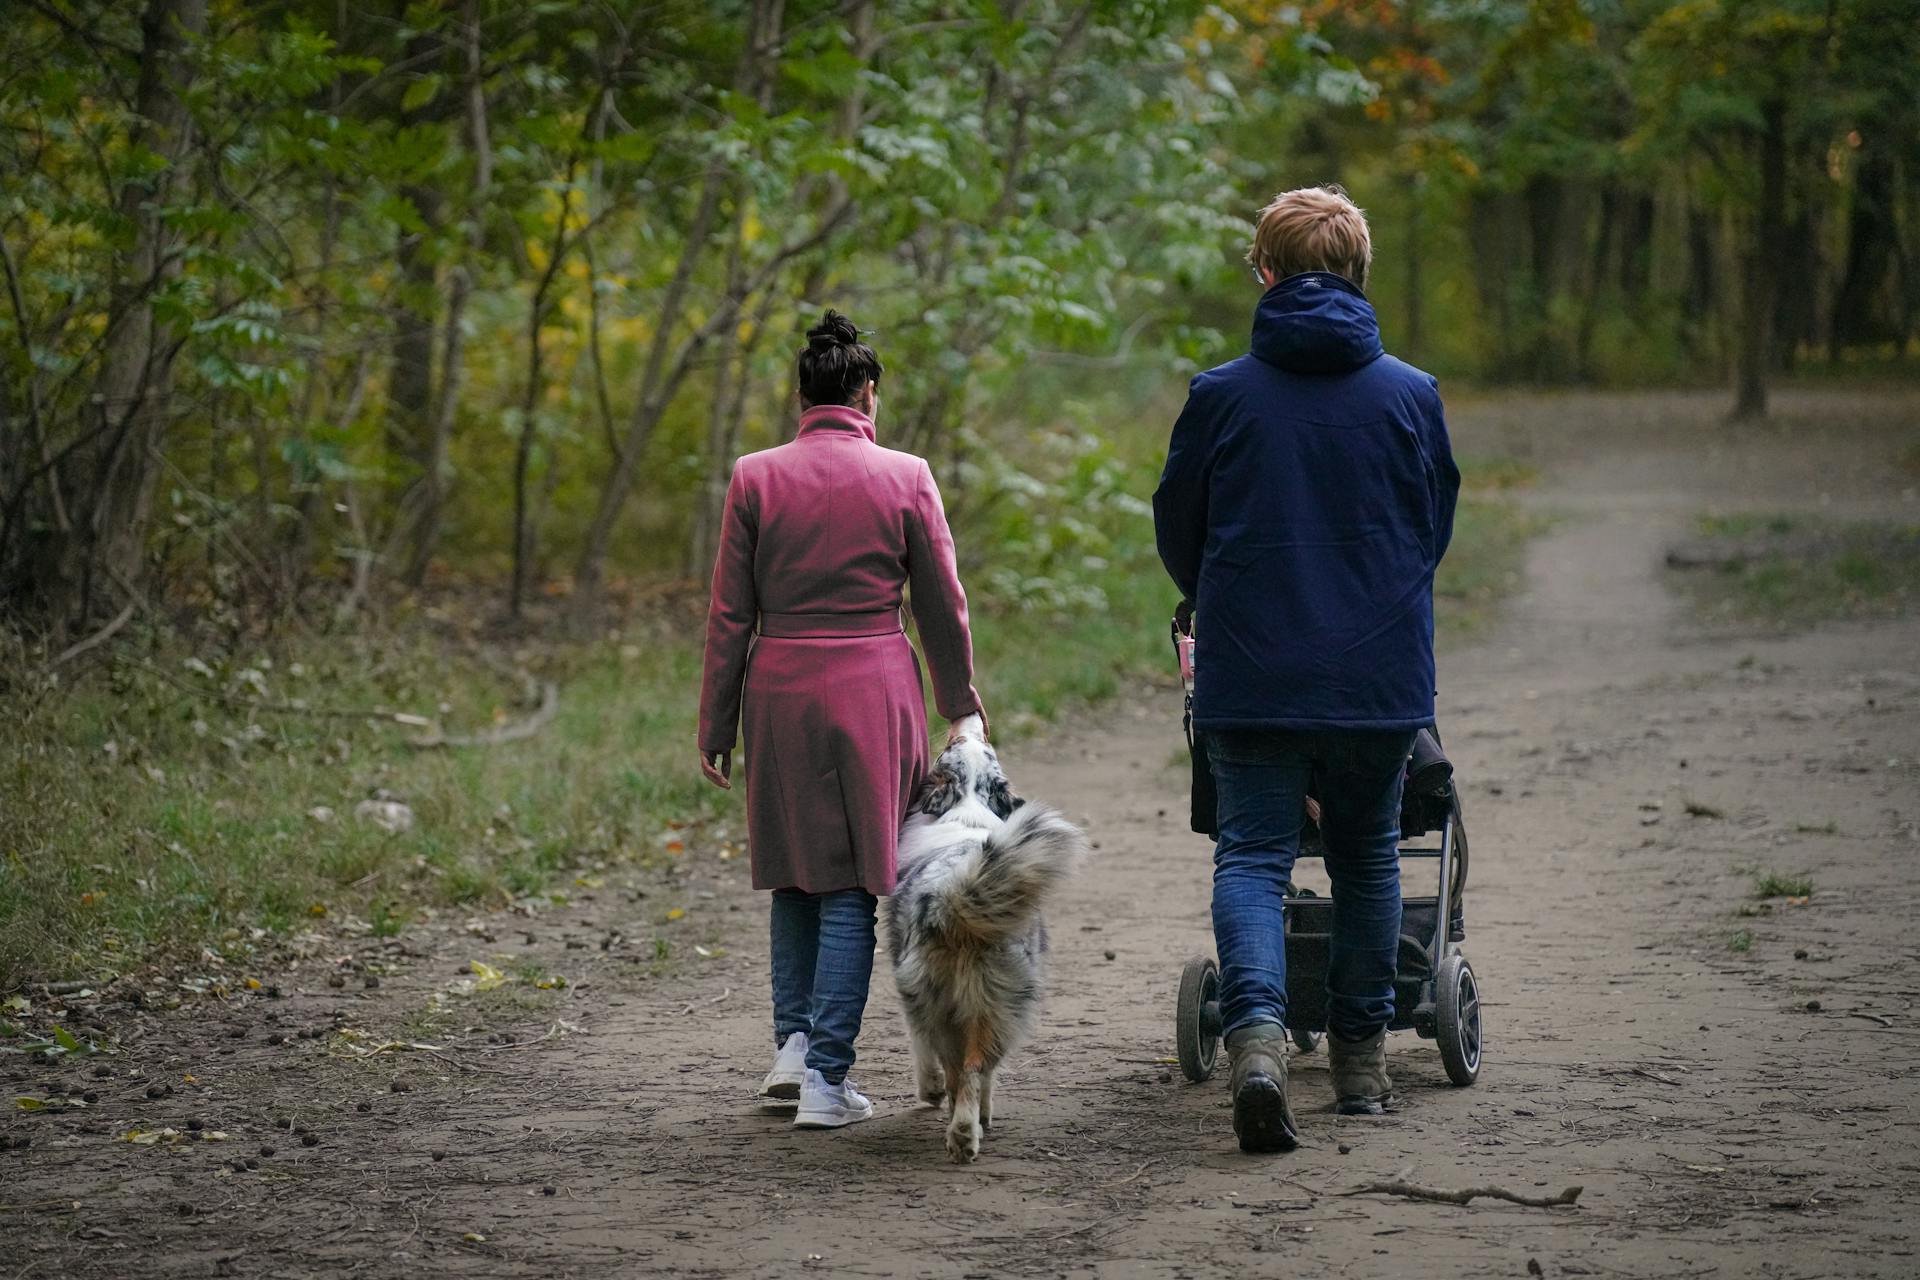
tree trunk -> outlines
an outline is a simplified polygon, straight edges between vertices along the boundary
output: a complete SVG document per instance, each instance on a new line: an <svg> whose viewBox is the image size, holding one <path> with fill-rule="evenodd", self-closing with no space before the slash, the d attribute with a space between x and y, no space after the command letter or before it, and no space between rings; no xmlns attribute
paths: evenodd
<svg viewBox="0 0 1920 1280"><path fill-rule="evenodd" d="M1745 253L1734 380L1735 400L1731 415L1736 421L1764 417L1767 410L1767 379L1772 367L1774 321L1780 258L1785 232L1786 168L1785 101L1775 97L1762 105L1763 128L1760 140L1760 190L1755 233Z"/></svg>
<svg viewBox="0 0 1920 1280"><path fill-rule="evenodd" d="M421 586L442 531L446 492L448 452L464 379L464 312L472 290L472 271L485 243L486 203L491 186L492 156L477 3L469 0L463 20L466 71L465 124L474 168L467 222L467 258L452 269L446 312L440 376L422 466L406 581L411 588Z"/></svg>
<svg viewBox="0 0 1920 1280"><path fill-rule="evenodd" d="M1898 231L1894 216L1895 164L1884 139L1874 139L1862 150L1848 223L1848 244L1845 269L1835 302L1829 349L1830 358L1837 358L1843 346L1888 341L1900 336L1897 316L1888 314L1886 283L1898 251Z"/></svg>
<svg viewBox="0 0 1920 1280"><path fill-rule="evenodd" d="M149 151L161 161L150 179L129 179L118 195L119 214L130 230L130 246L117 262L111 291L110 336L92 400L100 433L73 457L73 473L85 479L76 490L76 526L65 539L54 603L63 622L85 625L99 576L135 591L143 575L146 531L169 415L174 333L155 316L151 295L179 268L171 254L173 237L162 217L188 146L190 125L183 97L193 72L186 48L206 30L206 0L149 0L142 17L141 65L131 149Z"/></svg>
<svg viewBox="0 0 1920 1280"><path fill-rule="evenodd" d="M1405 247L1406 329L1403 340L1404 348L1409 358L1417 361L1422 354L1424 342L1424 288L1422 276L1422 175L1416 171L1407 173L1402 177L1403 192L1406 203L1407 235Z"/></svg>
<svg viewBox="0 0 1920 1280"><path fill-rule="evenodd" d="M599 496L574 576L573 608L577 616L596 606L614 531L652 437L693 358L720 327L713 318L676 347L676 333L684 313L694 273L707 250L729 175L724 167L715 163L709 168L672 277L654 320L653 334L634 410ZM782 0L752 0L735 80L736 91L757 94L756 85L771 69L765 64L777 45ZM741 299L724 298L719 316L729 323Z"/></svg>

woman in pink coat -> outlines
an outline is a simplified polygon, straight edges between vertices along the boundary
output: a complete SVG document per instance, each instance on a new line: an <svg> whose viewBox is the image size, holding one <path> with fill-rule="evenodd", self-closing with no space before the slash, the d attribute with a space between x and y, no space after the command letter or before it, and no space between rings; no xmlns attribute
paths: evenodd
<svg viewBox="0 0 1920 1280"><path fill-rule="evenodd" d="M892 892L898 830L930 760L919 662L901 627L902 591L911 590L912 613L931 671L937 709L950 721L983 712L974 688L967 608L940 496L924 459L877 445L874 422L881 362L847 318L829 309L797 360L803 414L793 442L739 459L732 473L711 589L699 728L700 767L715 785L729 789L735 734L743 729L751 868L755 888L773 890L771 926L775 1062L762 1090L768 1097L799 1099L796 1126L832 1127L870 1118L872 1105L846 1081L868 993L875 941L876 896Z"/></svg>

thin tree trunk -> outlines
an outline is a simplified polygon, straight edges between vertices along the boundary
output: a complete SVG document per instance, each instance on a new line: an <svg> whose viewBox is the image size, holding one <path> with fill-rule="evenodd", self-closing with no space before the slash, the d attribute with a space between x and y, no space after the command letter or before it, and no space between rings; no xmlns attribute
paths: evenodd
<svg viewBox="0 0 1920 1280"><path fill-rule="evenodd" d="M1406 202L1407 236L1405 249L1406 327L1403 344L1409 358L1418 360L1424 348L1424 286L1422 276L1422 262L1424 255L1422 240L1421 175L1414 170L1402 175L1403 194Z"/></svg>
<svg viewBox="0 0 1920 1280"><path fill-rule="evenodd" d="M611 469L603 484L574 575L573 607L578 615L595 607L615 527L633 486L638 466L692 359L718 327L712 320L676 345L676 334L685 310L694 275L707 250L729 175L721 165L709 166L675 269L654 320L654 329L636 403ZM778 0L753 0L735 78L736 91L751 92L761 73L761 55L771 44L767 30L769 16L777 23ZM729 323L740 302L736 296L723 300L720 314Z"/></svg>
<svg viewBox="0 0 1920 1280"><path fill-rule="evenodd" d="M1763 128L1760 140L1760 190L1756 229L1745 254L1734 381L1735 399L1731 415L1737 421L1764 417L1767 411L1767 379L1772 367L1773 316L1777 298L1778 257L1785 230L1786 137L1784 101L1775 97L1762 104Z"/></svg>
<svg viewBox="0 0 1920 1280"><path fill-rule="evenodd" d="M406 581L416 589L423 581L442 532L446 494L448 452L464 380L464 312L471 294L473 268L485 245L486 204L491 187L492 154L477 2L469 0L462 20L466 70L465 121L474 167L467 222L467 258L452 268L444 329L440 378L425 455Z"/></svg>
<svg viewBox="0 0 1920 1280"><path fill-rule="evenodd" d="M61 621L83 626L91 609L95 573L135 590L142 576L147 525L170 408L173 332L155 316L151 298L160 283L179 268L171 255L173 237L162 216L189 145L190 123L183 98L194 69L186 50L206 29L206 0L149 0L142 17L141 71L136 100L139 121L130 140L134 150L150 152L162 162L149 180L129 179L118 195L119 214L130 232L130 249L118 260L110 299L115 325L92 399L105 430L87 448L76 453L74 472L86 478L75 527L64 540L57 605Z"/></svg>

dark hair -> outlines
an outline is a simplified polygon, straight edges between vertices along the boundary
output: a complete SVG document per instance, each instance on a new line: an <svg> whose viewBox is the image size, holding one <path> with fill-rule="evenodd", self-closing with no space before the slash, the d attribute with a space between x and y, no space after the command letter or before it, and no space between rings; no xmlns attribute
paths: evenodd
<svg viewBox="0 0 1920 1280"><path fill-rule="evenodd" d="M860 340L859 331L847 317L829 308L819 324L807 331L809 346L799 354L797 364L798 388L801 395L810 405L848 405L869 382L878 383L883 366L874 351Z"/></svg>

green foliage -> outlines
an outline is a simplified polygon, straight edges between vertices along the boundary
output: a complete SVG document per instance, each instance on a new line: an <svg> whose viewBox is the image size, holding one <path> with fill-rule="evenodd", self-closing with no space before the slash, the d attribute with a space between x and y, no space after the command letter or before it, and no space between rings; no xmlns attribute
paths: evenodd
<svg viewBox="0 0 1920 1280"><path fill-rule="evenodd" d="M1788 874L1767 871L1755 873L1754 896L1759 899L1782 898L1803 898L1811 895L1814 887L1812 878L1804 874Z"/></svg>
<svg viewBox="0 0 1920 1280"><path fill-rule="evenodd" d="M1703 535L1737 544L1718 569L1690 571L1676 580L1707 618L1796 628L1834 618L1903 616L1920 600L1920 526L1883 522L1837 522L1816 517L1761 513L1705 514L1695 522Z"/></svg>

